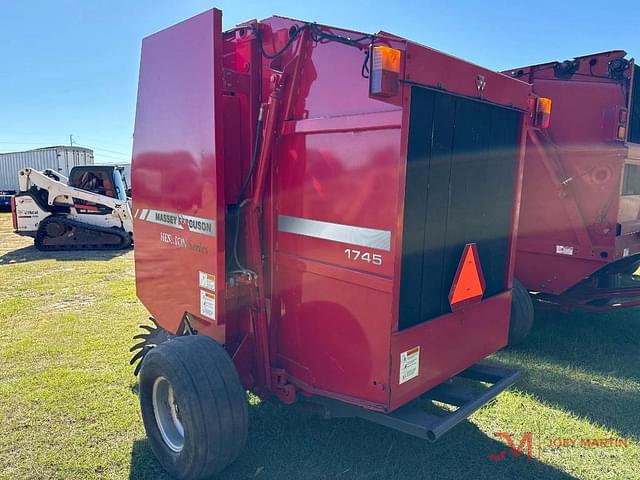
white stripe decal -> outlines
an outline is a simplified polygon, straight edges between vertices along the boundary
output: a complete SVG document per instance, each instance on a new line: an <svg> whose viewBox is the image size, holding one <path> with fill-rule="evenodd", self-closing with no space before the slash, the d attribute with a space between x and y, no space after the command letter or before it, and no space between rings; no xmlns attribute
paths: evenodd
<svg viewBox="0 0 640 480"><path fill-rule="evenodd" d="M143 209L140 220L144 220L149 222L167 226L181 230L187 230L191 232L198 233L205 235L212 236L216 236L216 225L215 220L205 218L186 215L179 213L149 209L151 210Z"/></svg>
<svg viewBox="0 0 640 480"><path fill-rule="evenodd" d="M340 224L284 215L279 215L278 220L278 227L279 231L349 244L389 251L391 242L391 232L387 230L381 230L363 227Z"/></svg>
<svg viewBox="0 0 640 480"><path fill-rule="evenodd" d="M134 218L137 218L139 211L139 209L136 209L134 216Z"/></svg>

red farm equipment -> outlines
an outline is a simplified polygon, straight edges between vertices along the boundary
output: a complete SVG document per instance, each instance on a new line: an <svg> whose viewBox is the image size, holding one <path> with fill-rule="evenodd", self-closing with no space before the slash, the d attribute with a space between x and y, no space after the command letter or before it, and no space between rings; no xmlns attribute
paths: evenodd
<svg viewBox="0 0 640 480"><path fill-rule="evenodd" d="M633 274L640 265L640 68L627 58L625 51L613 51L585 56L562 62L554 62L510 70L505 73L532 84L535 94L550 98L553 103L553 120L544 128L530 128L528 134L518 235L515 277L538 299L568 308L574 307L601 310L640 305L640 283ZM533 308L527 310L533 319Z"/></svg>
<svg viewBox="0 0 640 480"><path fill-rule="evenodd" d="M176 477L193 480L221 470L238 455L248 435L246 390L290 404L297 401L311 402L328 417L356 416L433 441L516 381L517 371L477 363L507 344L518 210L526 130L534 120L532 86L384 32L372 35L279 17L245 23L223 33L220 11L213 9L146 38L142 46L132 171L137 295L152 315L155 327L146 326L131 363L138 362L141 409L150 444L164 468ZM453 407L436 414L419 408L416 398L445 402Z"/></svg>

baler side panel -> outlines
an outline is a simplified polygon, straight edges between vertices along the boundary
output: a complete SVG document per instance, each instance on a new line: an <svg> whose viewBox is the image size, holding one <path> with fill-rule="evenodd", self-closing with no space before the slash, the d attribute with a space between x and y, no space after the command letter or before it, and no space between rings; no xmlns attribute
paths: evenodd
<svg viewBox="0 0 640 480"><path fill-rule="evenodd" d="M278 245L278 251L294 254L340 267L366 272L389 278L393 276L393 252L391 248L398 205L398 191L393 187L398 174L399 128L390 128L388 124L385 129L372 129L368 131L324 133L320 131L286 136L282 146L278 169ZM369 256L362 259L344 252L347 247L381 255L379 264ZM312 232L305 234L306 229L324 228L328 233Z"/></svg>
<svg viewBox="0 0 640 480"><path fill-rule="evenodd" d="M132 168L135 235L136 286L138 296L162 327L175 332L186 312L194 316L198 330L224 343L222 300L225 286L224 245L224 216L221 103L221 11L211 10L146 38L143 42L137 106ZM209 275L202 280L200 272Z"/></svg>
<svg viewBox="0 0 640 480"><path fill-rule="evenodd" d="M315 263L280 257L278 274L279 298L282 316L277 327L277 350L276 365L286 370L294 383L298 382L335 398L349 397L379 405L386 405L387 399L386 385L388 374L389 323L392 300L390 285L387 292L371 289L357 283L339 278L330 271L314 272Z"/></svg>
<svg viewBox="0 0 640 480"><path fill-rule="evenodd" d="M277 210L278 214L276 296L281 317L272 323L276 329L277 349L277 364L285 368L298 381L325 392L335 392L379 404L386 404L387 393L384 389L388 375L388 353L392 319L392 285L394 258L393 239L397 232L398 184L401 112L397 112L395 124L383 124L361 131L330 132L319 130L284 136L279 150L277 185ZM367 115L352 117L365 124Z"/></svg>

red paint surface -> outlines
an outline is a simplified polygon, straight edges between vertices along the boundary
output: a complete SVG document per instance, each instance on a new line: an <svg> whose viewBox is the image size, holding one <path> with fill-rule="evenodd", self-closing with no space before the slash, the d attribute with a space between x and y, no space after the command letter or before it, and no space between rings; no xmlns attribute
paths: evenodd
<svg viewBox="0 0 640 480"><path fill-rule="evenodd" d="M391 402L389 408L394 409L406 403L505 346L507 342L511 302L511 291L484 300L466 309L446 315L399 332L394 332L391 339L391 371L390 375L391 391ZM420 376L402 384L398 383L399 373L400 353L420 345Z"/></svg>

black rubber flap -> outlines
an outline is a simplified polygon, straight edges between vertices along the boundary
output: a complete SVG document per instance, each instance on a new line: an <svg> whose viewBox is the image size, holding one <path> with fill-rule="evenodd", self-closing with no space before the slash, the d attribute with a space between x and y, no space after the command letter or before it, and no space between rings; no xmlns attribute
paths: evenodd
<svg viewBox="0 0 640 480"><path fill-rule="evenodd" d="M448 296L465 244L476 242L486 283L485 299L505 290L517 157L520 113L515 110L413 86L411 104L406 181L400 302L400 328L406 328L450 312Z"/></svg>

